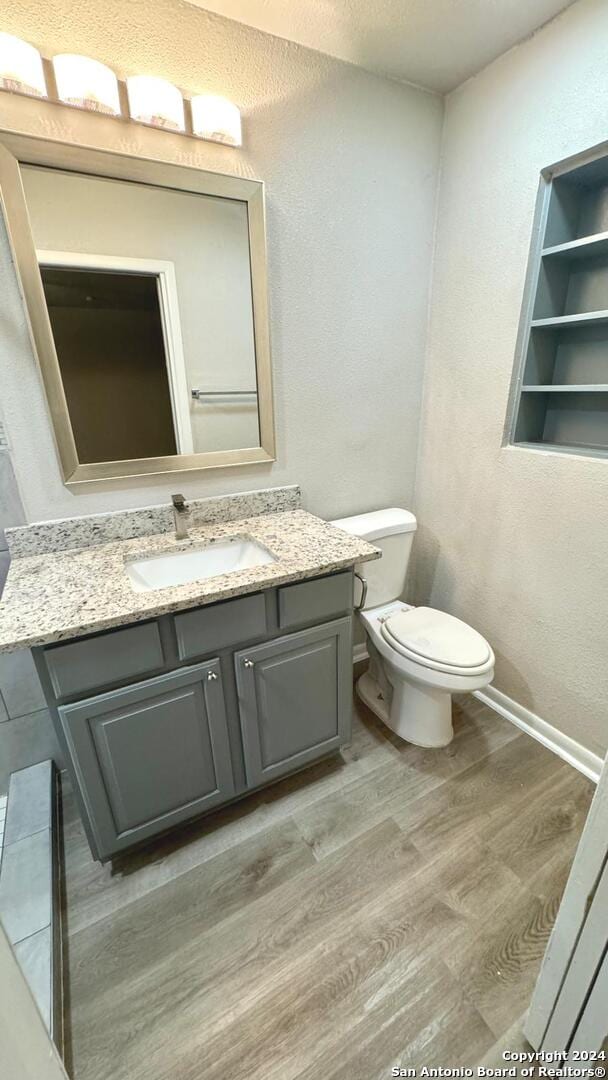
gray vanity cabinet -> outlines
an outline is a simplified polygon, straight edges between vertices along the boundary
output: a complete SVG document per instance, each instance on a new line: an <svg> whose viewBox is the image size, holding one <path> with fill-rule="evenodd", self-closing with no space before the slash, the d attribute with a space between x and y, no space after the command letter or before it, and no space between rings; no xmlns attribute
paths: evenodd
<svg viewBox="0 0 608 1080"><path fill-rule="evenodd" d="M338 750L349 741L351 724L353 575L351 569L255 593L34 649L34 656L94 855L103 860Z"/></svg>
<svg viewBox="0 0 608 1080"><path fill-rule="evenodd" d="M248 784L253 787L269 782L339 748L349 737L351 718L352 684L351 619L343 618L238 652L234 657L238 691L240 719Z"/></svg>
<svg viewBox="0 0 608 1080"><path fill-rule="evenodd" d="M234 793L234 787L223 692L219 663L216 659L59 708L58 712L89 820L102 859L228 800Z"/></svg>

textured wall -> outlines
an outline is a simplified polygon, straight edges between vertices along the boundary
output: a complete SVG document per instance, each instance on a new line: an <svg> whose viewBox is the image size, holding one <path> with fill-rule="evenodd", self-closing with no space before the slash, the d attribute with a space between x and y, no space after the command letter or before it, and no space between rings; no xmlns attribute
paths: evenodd
<svg viewBox="0 0 608 1080"><path fill-rule="evenodd" d="M264 179L267 186L270 298L279 458L275 465L211 471L179 482L186 496L212 494L289 482L301 483L307 507L329 517L411 500L413 495L431 247L442 108L441 100L173 0L48 0L43 6L33 0L14 0L3 14L3 28L34 42L44 53L66 50L86 53L112 65L120 73L157 73L187 90L221 92L243 108L245 145L241 152L76 112L3 95L0 125L67 140L132 151ZM20 489L29 521L163 501L175 488L176 478L72 494L61 484L42 394L16 289L11 281L5 242L0 243L0 277L8 302L8 327L0 339L4 402Z"/></svg>
<svg viewBox="0 0 608 1080"><path fill-rule="evenodd" d="M597 752L608 747L608 618L608 461L501 446L540 169L606 139L608 132L608 6L601 0L583 0L522 46L506 55L451 95L447 102L431 324L424 399L416 506L421 525L416 541L416 595L471 621L490 640L497 654L496 687Z"/></svg>

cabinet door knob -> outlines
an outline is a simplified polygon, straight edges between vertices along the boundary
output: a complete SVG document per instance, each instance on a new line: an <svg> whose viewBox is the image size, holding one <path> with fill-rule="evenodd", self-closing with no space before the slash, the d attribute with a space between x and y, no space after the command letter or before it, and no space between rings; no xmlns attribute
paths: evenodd
<svg viewBox="0 0 608 1080"><path fill-rule="evenodd" d="M217 680L218 676L216 672L214 671L209 671L207 677L208 680L211 681Z"/></svg>
<svg viewBox="0 0 608 1080"><path fill-rule="evenodd" d="M244 667L249 668L253 668L254 664L254 662L253 661L249 659L245 659L244 662Z"/></svg>

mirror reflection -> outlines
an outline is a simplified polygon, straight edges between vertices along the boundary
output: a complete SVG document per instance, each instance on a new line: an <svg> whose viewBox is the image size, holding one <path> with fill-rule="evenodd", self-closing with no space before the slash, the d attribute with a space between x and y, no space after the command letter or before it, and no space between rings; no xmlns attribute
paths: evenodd
<svg viewBox="0 0 608 1080"><path fill-rule="evenodd" d="M21 173L62 380L79 461L83 464L259 447L260 438L247 204L243 201L23 164Z"/></svg>

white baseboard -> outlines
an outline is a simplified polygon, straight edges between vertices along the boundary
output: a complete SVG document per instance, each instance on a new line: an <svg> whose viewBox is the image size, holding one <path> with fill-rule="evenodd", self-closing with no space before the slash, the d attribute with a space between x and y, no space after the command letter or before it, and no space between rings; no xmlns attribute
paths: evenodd
<svg viewBox="0 0 608 1080"><path fill-rule="evenodd" d="M533 713L491 685L482 690L475 691L473 696L534 738L597 784L604 760L542 718Z"/></svg>
<svg viewBox="0 0 608 1080"><path fill-rule="evenodd" d="M597 784L604 763L602 758L556 728L548 722L530 711L491 685L484 689L473 693L476 698L534 738ZM353 647L353 664L366 660L369 656L365 642Z"/></svg>

